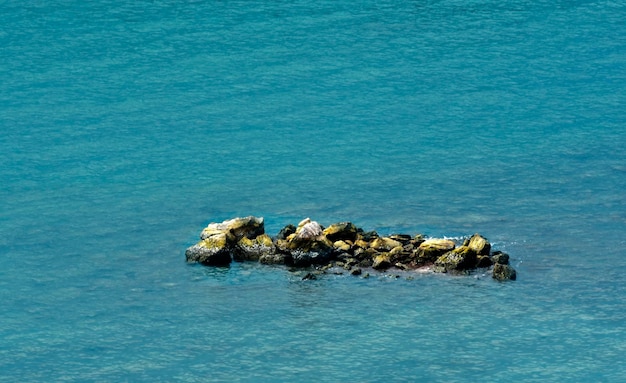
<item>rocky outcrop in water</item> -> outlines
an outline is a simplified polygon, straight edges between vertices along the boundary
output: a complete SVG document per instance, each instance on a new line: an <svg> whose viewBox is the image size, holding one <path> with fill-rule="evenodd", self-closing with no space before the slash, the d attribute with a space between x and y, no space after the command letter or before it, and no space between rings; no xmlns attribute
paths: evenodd
<svg viewBox="0 0 626 383"><path fill-rule="evenodd" d="M494 278L501 281L516 279L516 271L509 263L508 255L500 251L492 251L490 242L480 234L475 234L461 243L450 239L428 238L421 234L414 235L400 234L382 236L374 231L367 232L350 222L335 223L325 228L317 222L307 218L301 221L297 226L287 225L273 238L264 232L264 219L250 216L209 224L201 233L199 242L185 251L187 262L213 266L227 266L232 262L255 261L264 264L278 264L301 268L314 267L322 272L346 272L352 275L362 275L364 270L371 269L383 272L390 270L423 270L441 273L466 274L476 269L490 269Z"/></svg>

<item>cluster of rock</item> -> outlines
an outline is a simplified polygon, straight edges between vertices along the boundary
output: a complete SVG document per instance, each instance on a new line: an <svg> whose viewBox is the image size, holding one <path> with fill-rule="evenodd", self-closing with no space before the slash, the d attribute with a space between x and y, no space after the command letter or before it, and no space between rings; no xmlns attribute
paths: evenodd
<svg viewBox="0 0 626 383"><path fill-rule="evenodd" d="M257 261L264 264L277 264L299 267L317 266L321 270L341 268L355 275L360 275L363 269L373 269L383 271L388 269L413 270L427 268L435 272L446 273L465 273L478 268L489 268L495 280L516 280L516 271L509 263L509 256L504 252L492 251L490 242L478 233L458 244L451 239L427 238L420 234L414 236L403 234L381 236L374 231L365 232L350 222L336 223L324 228L319 223L306 218L297 225L287 225L273 238L265 234L263 218L251 217L236 218L219 223L210 223L201 233L199 242L186 250L187 262L195 262L210 266L227 266L233 261Z"/></svg>

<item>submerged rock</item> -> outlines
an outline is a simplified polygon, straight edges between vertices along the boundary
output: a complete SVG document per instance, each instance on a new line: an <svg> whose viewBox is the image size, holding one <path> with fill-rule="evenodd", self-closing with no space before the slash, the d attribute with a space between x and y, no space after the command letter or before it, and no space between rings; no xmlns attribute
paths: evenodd
<svg viewBox="0 0 626 383"><path fill-rule="evenodd" d="M311 273L307 273L303 278L302 276L302 280L315 280L317 279L316 275L315 275Z"/></svg>

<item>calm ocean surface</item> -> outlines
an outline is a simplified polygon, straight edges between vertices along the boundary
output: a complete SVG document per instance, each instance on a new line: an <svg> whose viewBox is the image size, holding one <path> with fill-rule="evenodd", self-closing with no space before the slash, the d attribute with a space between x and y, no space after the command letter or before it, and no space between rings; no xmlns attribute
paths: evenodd
<svg viewBox="0 0 626 383"><path fill-rule="evenodd" d="M626 382L626 72L626 4L618 1L367 0L361 1L25 1L0 1L0 382L295 382ZM346 219L370 231L456 237L480 233L511 256L519 280L500 284L485 276L418 275L411 279L373 275L369 279L330 275L311 282L284 268L241 263L224 270L185 264L184 253L207 223L245 215L264 216L269 234L309 216L325 225Z"/></svg>

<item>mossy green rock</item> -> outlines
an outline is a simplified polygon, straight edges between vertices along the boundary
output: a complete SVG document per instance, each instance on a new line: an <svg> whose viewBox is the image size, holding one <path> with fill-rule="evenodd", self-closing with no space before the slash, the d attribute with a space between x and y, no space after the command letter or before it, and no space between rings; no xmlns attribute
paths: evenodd
<svg viewBox="0 0 626 383"><path fill-rule="evenodd" d="M498 263L494 265L492 277L495 279L501 281L512 280L516 280L516 270L509 265L504 265Z"/></svg>
<svg viewBox="0 0 626 383"><path fill-rule="evenodd" d="M471 248L467 246L461 246L439 257L435 262L433 270L439 272L464 271L475 268L477 261L477 256L475 251Z"/></svg>
<svg viewBox="0 0 626 383"><path fill-rule="evenodd" d="M225 266L231 264L231 253L230 242L232 241L227 234L223 233L210 236L187 249L185 253L187 262L196 262L210 266Z"/></svg>
<svg viewBox="0 0 626 383"><path fill-rule="evenodd" d="M251 239L244 237L240 239L236 246L233 247L233 257L235 261L256 261L266 254L274 253L276 249L272 240L267 234L262 234L253 239Z"/></svg>

